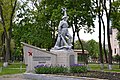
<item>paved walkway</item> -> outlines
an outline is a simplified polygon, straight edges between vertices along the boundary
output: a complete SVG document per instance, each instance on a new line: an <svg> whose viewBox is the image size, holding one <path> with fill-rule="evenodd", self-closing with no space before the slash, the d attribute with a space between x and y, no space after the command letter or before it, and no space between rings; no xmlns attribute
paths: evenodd
<svg viewBox="0 0 120 80"><path fill-rule="evenodd" d="M44 79L45 78L39 80L106 80L104 79L88 78L82 77L80 78L81 77L77 78L79 77L73 78L72 76L70 77L61 76L57 76L57 77L53 79L53 77L52 79L50 75L49 77ZM34 79L25 79L23 76L23 74L15 74L13 75L6 75L0 76L0 80L36 80Z"/></svg>
<svg viewBox="0 0 120 80"><path fill-rule="evenodd" d="M13 75L6 75L0 76L0 80L31 80L29 79L25 79L23 78L23 74L15 74Z"/></svg>

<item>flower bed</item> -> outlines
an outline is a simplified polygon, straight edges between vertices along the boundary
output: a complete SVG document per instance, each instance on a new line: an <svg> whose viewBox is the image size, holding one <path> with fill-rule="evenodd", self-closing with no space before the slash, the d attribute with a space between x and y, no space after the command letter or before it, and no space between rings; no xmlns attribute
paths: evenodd
<svg viewBox="0 0 120 80"><path fill-rule="evenodd" d="M43 65L39 65L35 66L35 72L38 74L50 74L63 73L69 73L67 72L74 73L80 73L87 72L87 67L81 64L74 64L69 67L71 68L69 68L62 66L53 66Z"/></svg>
<svg viewBox="0 0 120 80"><path fill-rule="evenodd" d="M73 73L80 73L87 72L87 67L81 64L74 64L70 66L70 72Z"/></svg>
<svg viewBox="0 0 120 80"><path fill-rule="evenodd" d="M63 73L67 72L68 69L66 67L60 66L54 66L56 67L52 66L42 65L39 65L35 66L35 72L38 74L50 74Z"/></svg>

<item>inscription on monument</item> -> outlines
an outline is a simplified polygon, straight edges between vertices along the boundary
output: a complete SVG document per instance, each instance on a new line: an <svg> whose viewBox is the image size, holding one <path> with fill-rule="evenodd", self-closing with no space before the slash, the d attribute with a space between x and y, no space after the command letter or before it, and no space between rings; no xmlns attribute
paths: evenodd
<svg viewBox="0 0 120 80"><path fill-rule="evenodd" d="M33 56L33 61L46 61L44 62L49 61L51 60L51 57L39 56Z"/></svg>

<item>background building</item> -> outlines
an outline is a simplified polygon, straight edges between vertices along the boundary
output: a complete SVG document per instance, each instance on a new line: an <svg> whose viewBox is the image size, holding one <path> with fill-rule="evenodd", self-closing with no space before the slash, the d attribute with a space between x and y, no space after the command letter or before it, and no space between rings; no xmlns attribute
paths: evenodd
<svg viewBox="0 0 120 80"><path fill-rule="evenodd" d="M120 46L118 42L119 42L117 39L117 31L118 33L117 29L111 29L111 33L110 37L111 41L112 53L113 56L118 54L119 56L120 54Z"/></svg>

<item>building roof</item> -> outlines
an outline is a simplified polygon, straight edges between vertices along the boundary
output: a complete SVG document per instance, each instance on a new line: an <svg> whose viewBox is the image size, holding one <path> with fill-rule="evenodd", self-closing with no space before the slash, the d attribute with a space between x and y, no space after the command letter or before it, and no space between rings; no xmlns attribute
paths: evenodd
<svg viewBox="0 0 120 80"><path fill-rule="evenodd" d="M74 50L75 53L82 54L82 50ZM88 51L86 50L84 50L84 54L88 54Z"/></svg>

